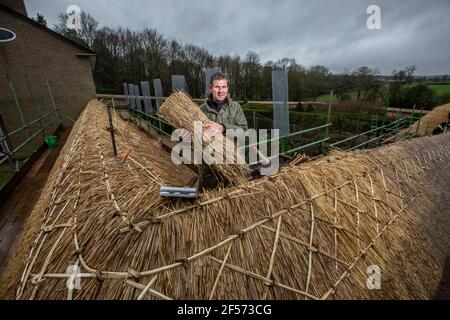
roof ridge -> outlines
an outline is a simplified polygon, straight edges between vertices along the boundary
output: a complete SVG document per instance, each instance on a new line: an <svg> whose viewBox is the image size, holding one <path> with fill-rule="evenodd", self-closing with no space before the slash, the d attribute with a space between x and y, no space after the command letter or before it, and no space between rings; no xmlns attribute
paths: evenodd
<svg viewBox="0 0 450 320"><path fill-rule="evenodd" d="M0 9L20 18L25 21L41 29L62 40L67 42L72 45L86 51L91 54L96 54L95 52L81 44L75 41L70 39L59 33L43 25L24 15L0 3Z"/></svg>

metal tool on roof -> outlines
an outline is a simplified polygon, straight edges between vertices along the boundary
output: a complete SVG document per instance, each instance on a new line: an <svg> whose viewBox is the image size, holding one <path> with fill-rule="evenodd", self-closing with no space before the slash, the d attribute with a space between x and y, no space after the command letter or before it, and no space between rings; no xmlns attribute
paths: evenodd
<svg viewBox="0 0 450 320"><path fill-rule="evenodd" d="M161 186L160 189L160 196L163 197L167 197L186 198L196 198L197 196L197 188L179 187L173 187Z"/></svg>
<svg viewBox="0 0 450 320"><path fill-rule="evenodd" d="M111 132L111 136L112 144L113 148L114 156L117 156L117 151L115 139L113 122L112 119L112 115L111 106L107 106L108 115L109 123L109 131Z"/></svg>
<svg viewBox="0 0 450 320"><path fill-rule="evenodd" d="M261 165L264 166L270 166L271 162L257 147L253 146L253 147L249 148L254 152L260 157Z"/></svg>
<svg viewBox="0 0 450 320"><path fill-rule="evenodd" d="M254 178L260 177L262 175L266 176L276 174L278 171L278 169L272 167L272 160L263 154L257 147L253 146L249 148L251 149L250 150L258 155L260 159L256 168L252 171L250 175Z"/></svg>

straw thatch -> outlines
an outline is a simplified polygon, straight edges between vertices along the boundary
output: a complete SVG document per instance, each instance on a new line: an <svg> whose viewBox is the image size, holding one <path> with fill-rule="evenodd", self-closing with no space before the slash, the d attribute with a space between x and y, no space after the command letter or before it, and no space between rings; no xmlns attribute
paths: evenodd
<svg viewBox="0 0 450 320"><path fill-rule="evenodd" d="M448 104L442 105L435 108L430 112L424 116L418 121L411 126L410 131L414 133L416 132L420 132L424 135L431 135L433 131L440 123L449 121L448 116L450 109L450 103Z"/></svg>
<svg viewBox="0 0 450 320"><path fill-rule="evenodd" d="M222 149L222 153L224 160L227 155L231 155L234 160L234 164L225 164L225 160L222 164L214 164L213 166L231 182L235 184L244 183L250 172L248 166L245 162L245 157L239 153L234 142L231 141L224 137L223 142L215 140L205 132L202 132L202 135L194 135L194 121L199 121L203 123L210 121L200 109L185 93L178 91L169 96L164 102L159 110L161 114L170 124L176 128L183 128L190 132L192 137L193 143L203 146L204 149L209 148L213 150L218 150ZM209 154L205 152L204 156Z"/></svg>
<svg viewBox="0 0 450 320"><path fill-rule="evenodd" d="M164 200L157 196L157 189L167 176L154 172L152 162L145 160L154 149L143 147L124 168L119 166L112 155L108 132L102 128L106 125L106 113L103 107L94 102L89 104L76 124L38 203L30 218L16 254L2 282L16 289L14 297L21 299L317 299L431 298L437 286L441 273L442 258L450 243L449 228L432 213L438 203L431 201L437 193L434 175L447 171L450 143L447 135L417 139L364 153L347 153L335 152L330 156L298 165L290 165L274 176L204 193L196 201ZM79 291L68 289L66 284L70 274L65 273L69 265L79 265L82 278ZM367 289L367 267L377 265L381 271L381 290ZM119 139L119 151L124 152L126 140ZM116 118L116 126L123 129L124 123Z"/></svg>

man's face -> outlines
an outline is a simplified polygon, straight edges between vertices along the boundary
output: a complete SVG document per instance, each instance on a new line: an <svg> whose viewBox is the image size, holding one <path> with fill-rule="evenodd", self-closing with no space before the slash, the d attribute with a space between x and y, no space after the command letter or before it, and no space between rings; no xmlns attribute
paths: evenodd
<svg viewBox="0 0 450 320"><path fill-rule="evenodd" d="M228 89L228 84L227 80L223 79L225 80L214 80L212 85L209 85L209 90L212 95L213 101L219 103L223 102L226 98L227 97L229 88Z"/></svg>

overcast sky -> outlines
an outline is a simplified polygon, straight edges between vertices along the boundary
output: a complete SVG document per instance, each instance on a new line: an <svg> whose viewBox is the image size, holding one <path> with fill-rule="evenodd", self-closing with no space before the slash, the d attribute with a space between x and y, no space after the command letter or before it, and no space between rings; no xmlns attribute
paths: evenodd
<svg viewBox="0 0 450 320"><path fill-rule="evenodd" d="M219 1L197 0L131 0L127 1L109 0L25 0L29 17L35 17L38 12L44 15L50 27L55 24L58 13L65 12L69 5L74 4L90 14L103 26L124 26L138 31L146 27L155 29L169 39L174 39L204 47L215 56L224 54L244 56L247 51L254 51L260 56L262 62L288 57L296 59L297 63L307 67L318 64L326 66L335 72L350 70L363 65L379 69L382 74L390 74L392 70L415 64L419 75L450 74L450 0L444 0L337 0L225 0ZM378 5L381 9L381 30L368 30L366 22L370 15L365 12L369 5Z"/></svg>

